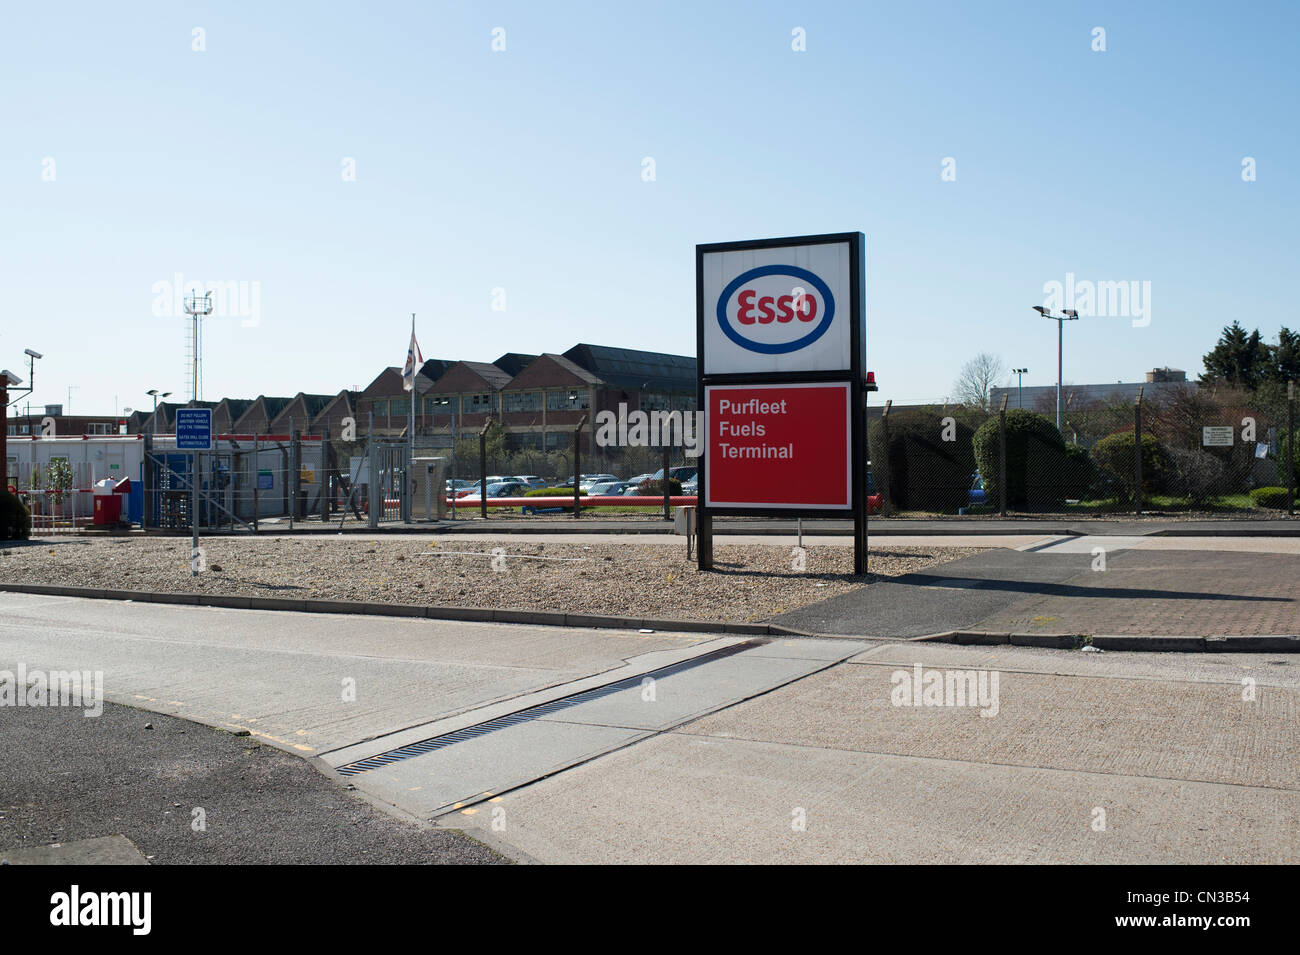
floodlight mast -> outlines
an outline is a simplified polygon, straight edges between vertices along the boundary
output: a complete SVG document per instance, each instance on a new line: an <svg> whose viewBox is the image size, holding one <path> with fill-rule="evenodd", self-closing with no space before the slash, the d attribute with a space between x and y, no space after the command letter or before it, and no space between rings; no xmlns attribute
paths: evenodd
<svg viewBox="0 0 1300 955"><path fill-rule="evenodd" d="M1044 317L1058 322L1058 378L1056 394L1056 424L1058 432L1062 432L1062 391L1063 369L1063 323L1067 320L1077 320L1079 316L1076 309L1063 309L1061 316L1052 315L1049 308L1042 306L1031 306Z"/></svg>
<svg viewBox="0 0 1300 955"><path fill-rule="evenodd" d="M201 300L196 289L184 303L185 312L192 317L192 390L191 400L197 402L201 395L201 332L200 319L209 315L213 311L212 291L205 292Z"/></svg>

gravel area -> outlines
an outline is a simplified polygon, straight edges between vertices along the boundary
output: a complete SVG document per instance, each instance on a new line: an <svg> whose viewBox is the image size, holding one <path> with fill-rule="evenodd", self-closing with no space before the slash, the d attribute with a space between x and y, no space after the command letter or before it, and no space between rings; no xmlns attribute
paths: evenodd
<svg viewBox="0 0 1300 955"><path fill-rule="evenodd" d="M202 541L202 572L190 576L188 538L130 538L43 540L0 550L0 581L153 591L289 597L534 610L736 622L755 622L890 578L982 552L979 548L889 547L871 551L868 577L853 577L850 547L809 546L800 570L791 545L732 545L715 540L715 572L700 573L686 558L684 549L614 537L607 543L568 543L525 537L510 545L455 534L431 541L357 537L215 538Z"/></svg>

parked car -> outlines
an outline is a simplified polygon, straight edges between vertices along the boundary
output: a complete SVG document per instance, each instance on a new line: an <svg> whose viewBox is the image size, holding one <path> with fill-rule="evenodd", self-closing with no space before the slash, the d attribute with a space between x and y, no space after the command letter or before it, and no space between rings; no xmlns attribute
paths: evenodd
<svg viewBox="0 0 1300 955"><path fill-rule="evenodd" d="M633 485L637 485L646 480L654 479L654 474L650 473L644 473L628 479L628 482Z"/></svg>
<svg viewBox="0 0 1300 955"><path fill-rule="evenodd" d="M547 481L541 477L536 475L518 475L515 479L522 483L527 484L531 489L543 488L547 486Z"/></svg>
<svg viewBox="0 0 1300 955"><path fill-rule="evenodd" d="M628 482L618 481L602 482L588 486L585 489L588 495L623 495L629 486Z"/></svg>
<svg viewBox="0 0 1300 955"><path fill-rule="evenodd" d="M517 481L509 481L488 484L486 490L488 499L496 498L523 497L528 489L527 485ZM474 503L481 500L478 488L475 488L457 497L458 501Z"/></svg>
<svg viewBox="0 0 1300 955"><path fill-rule="evenodd" d="M614 482L619 481L618 476L611 474L604 473L600 474L585 475L579 485L581 489L586 490L597 484Z"/></svg>
<svg viewBox="0 0 1300 955"><path fill-rule="evenodd" d="M681 483L681 494L687 496L698 496L698 475Z"/></svg>
<svg viewBox="0 0 1300 955"><path fill-rule="evenodd" d="M866 503L868 516L881 513L883 510L883 495L878 492L875 482L873 473L869 467L867 473L867 499Z"/></svg>
<svg viewBox="0 0 1300 955"><path fill-rule="evenodd" d="M697 477L699 470L698 466L680 466L669 468L669 474L670 478L683 482ZM663 469L661 468L648 478L654 480L663 480Z"/></svg>

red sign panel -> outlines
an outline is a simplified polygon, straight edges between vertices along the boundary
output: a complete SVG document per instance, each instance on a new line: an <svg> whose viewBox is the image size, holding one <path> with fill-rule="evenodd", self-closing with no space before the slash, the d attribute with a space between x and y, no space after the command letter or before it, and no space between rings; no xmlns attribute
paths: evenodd
<svg viewBox="0 0 1300 955"><path fill-rule="evenodd" d="M708 433L705 466L705 502L706 506L787 509L851 509L850 388L848 382L756 385L714 385L704 388Z"/></svg>

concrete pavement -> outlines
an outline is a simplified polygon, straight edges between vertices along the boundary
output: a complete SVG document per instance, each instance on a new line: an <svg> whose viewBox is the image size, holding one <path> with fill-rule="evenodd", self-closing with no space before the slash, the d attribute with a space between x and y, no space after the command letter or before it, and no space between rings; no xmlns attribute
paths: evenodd
<svg viewBox="0 0 1300 955"><path fill-rule="evenodd" d="M888 643L773 692L507 795L497 804L497 834L542 861L569 863L1207 863L1293 863L1300 860L1300 746L1297 668L1258 656L1209 659L1188 655L1097 654ZM976 708L892 706L893 673L910 673L918 662L925 668L999 668L998 715L985 719ZM1242 675L1258 680L1254 701L1242 701Z"/></svg>
<svg viewBox="0 0 1300 955"><path fill-rule="evenodd" d="M1096 653L835 638L754 639L144 605L0 594L0 667L103 669L107 698L251 733L332 770L370 796L426 822L474 831L517 857L547 862L1300 862L1300 661L1284 655ZM985 696L938 706L895 705L894 691L931 671L954 685L983 670ZM0 733L72 720L116 738L132 728L60 711L0 708ZM111 820L113 799L137 799L129 780L141 773L123 750L121 776L108 776L89 805ZM1066 573L1079 556L993 550L1002 569L1021 570L1037 557L1048 576ZM24 792L42 793L30 778L49 773L10 758L4 770L25 773ZM111 834L104 829L68 827L78 839ZM306 855L330 852L324 833ZM939 586L934 592L970 596L968 588ZM63 818L75 820L78 803L69 796ZM247 803L264 796L236 788Z"/></svg>

